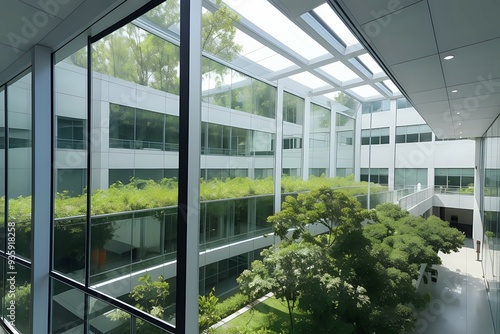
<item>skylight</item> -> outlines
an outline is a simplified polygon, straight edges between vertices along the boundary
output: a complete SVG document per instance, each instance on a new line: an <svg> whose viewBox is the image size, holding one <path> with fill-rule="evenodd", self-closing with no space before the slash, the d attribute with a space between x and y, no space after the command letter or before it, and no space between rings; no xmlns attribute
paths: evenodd
<svg viewBox="0 0 500 334"><path fill-rule="evenodd" d="M357 39L350 31L342 21L327 3L326 3L318 7L313 10L324 22L326 25L340 37L346 46L351 46L360 43Z"/></svg>
<svg viewBox="0 0 500 334"><path fill-rule="evenodd" d="M324 71L338 80L342 82L344 82L356 79L361 79L356 74L340 61L337 61L337 62L320 67L320 69L324 70Z"/></svg>
<svg viewBox="0 0 500 334"><path fill-rule="evenodd" d="M386 86L387 87L394 93L399 93L400 91L394 83L390 80L384 80L383 82Z"/></svg>
<svg viewBox="0 0 500 334"><path fill-rule="evenodd" d="M327 54L327 50L293 23L272 5L268 1L264 0L240 1L242 0L225 0L224 2L241 16L245 18L303 57L309 60Z"/></svg>
<svg viewBox="0 0 500 334"><path fill-rule="evenodd" d="M367 53L360 56L358 56L358 58L368 69L373 74L383 73L383 70L368 53Z"/></svg>
<svg viewBox="0 0 500 334"><path fill-rule="evenodd" d="M369 85L365 85L357 87L350 89L349 90L349 91L359 96L363 99L382 98L383 96L376 90L371 86Z"/></svg>
<svg viewBox="0 0 500 334"><path fill-rule="evenodd" d="M239 55L246 57L251 61L257 63L262 66L272 71L278 71L283 69L294 65L294 63L265 46L253 38L241 31L237 29L235 37L235 42L242 45L242 50Z"/></svg>
<svg viewBox="0 0 500 334"><path fill-rule="evenodd" d="M289 77L289 78L298 82L312 89L317 89L315 88L323 87L328 85L328 83L320 79L314 75L308 72L304 72L297 74Z"/></svg>

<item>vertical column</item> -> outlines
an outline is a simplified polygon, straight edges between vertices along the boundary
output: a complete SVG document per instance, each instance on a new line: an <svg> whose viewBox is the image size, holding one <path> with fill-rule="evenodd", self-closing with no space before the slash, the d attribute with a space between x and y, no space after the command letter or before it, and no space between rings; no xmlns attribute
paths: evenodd
<svg viewBox="0 0 500 334"><path fill-rule="evenodd" d="M200 193L199 182L200 178L201 108L201 27L202 1L198 0L180 1L180 93L179 116L179 187L178 210L177 291L176 325L178 329L177 333L198 333L199 257Z"/></svg>
<svg viewBox="0 0 500 334"><path fill-rule="evenodd" d="M361 141L362 119L362 109L361 105L358 109L355 120L354 139L354 171L355 181L359 182L360 180L361 153Z"/></svg>
<svg viewBox="0 0 500 334"><path fill-rule="evenodd" d="M51 126L52 119L51 108L51 52L49 48L36 45L32 50L32 126L33 130L32 139L33 143L32 150L32 231L31 236L32 240L31 257L32 261L31 274L31 330L32 334L47 333L49 326L48 321L49 317L48 306L49 297L50 243L51 219L51 168L52 158L51 141L52 137Z"/></svg>
<svg viewBox="0 0 500 334"><path fill-rule="evenodd" d="M303 180L307 180L309 177L310 150L310 144L311 110L311 98L306 96L304 100L305 106L304 112L303 133L303 153L302 170L302 174Z"/></svg>
<svg viewBox="0 0 500 334"><path fill-rule="evenodd" d="M282 83L278 81L277 91L276 116L276 124L275 147L275 153L274 176L274 208L275 212L281 211L281 179L282 171L283 149L283 99L284 91Z"/></svg>
<svg viewBox="0 0 500 334"><path fill-rule="evenodd" d="M391 100L390 105L390 113L393 113L393 117L391 117L391 122L389 125L389 146L390 144L392 154L391 154L389 167L388 174L389 172L388 179L388 183L389 187L394 187L395 178L396 150L396 127L397 121L396 123L397 117L397 100Z"/></svg>
<svg viewBox="0 0 500 334"><path fill-rule="evenodd" d="M336 177L337 161L337 142L336 123L336 119L337 113L332 103L330 110L331 115L330 116L330 140L329 144L330 149L329 160L329 177Z"/></svg>

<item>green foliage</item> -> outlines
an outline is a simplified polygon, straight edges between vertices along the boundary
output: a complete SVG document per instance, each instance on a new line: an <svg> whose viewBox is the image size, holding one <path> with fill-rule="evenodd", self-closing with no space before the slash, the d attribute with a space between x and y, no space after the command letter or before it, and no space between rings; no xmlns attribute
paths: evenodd
<svg viewBox="0 0 500 334"><path fill-rule="evenodd" d="M290 325L291 333L294 333L294 322L293 315L296 304L302 292L304 284L309 284L309 278L321 272L323 255L320 247L305 244L295 243L285 247L272 247L263 251L262 254L265 258L261 261L254 261L251 266L251 270L246 270L239 276L237 280L243 293L254 299L269 292L273 292L276 298L284 300L287 304L290 320Z"/></svg>
<svg viewBox="0 0 500 334"><path fill-rule="evenodd" d="M290 318L295 306L311 316L311 330L320 333L340 332L345 333L390 333L397 334L414 330L415 324L414 309L424 309L430 300L430 294L421 294L415 289L414 282L418 278L420 265L425 262L429 266L440 263L438 252L457 251L464 241L464 235L435 216L424 218L411 215L394 204L385 204L378 206L376 211L363 210L357 202L344 193L327 188L320 188L307 193L302 193L296 198L289 196L283 204L283 210L267 220L275 224L275 232L284 239L290 229L294 230L291 238L277 249L272 248L263 252L264 259L253 263L250 270L245 271L238 279L242 291L252 297L271 291L288 301ZM319 223L327 229L325 234L314 238L308 234L305 226L312 223ZM307 260L300 255L307 254Z"/></svg>
<svg viewBox="0 0 500 334"><path fill-rule="evenodd" d="M291 238L293 240L303 237L308 237L307 226L314 223L322 224L327 230L327 244L331 245L339 234L344 233L346 229L360 227L362 222L369 217L369 211L362 209L358 201L342 191L336 191L326 187L322 187L307 193L300 193L297 198L291 196L287 196L282 206L282 211L268 218L268 222L272 223L276 234L282 239L288 239L288 230L294 228Z"/></svg>
<svg viewBox="0 0 500 334"><path fill-rule="evenodd" d="M137 279L139 284L134 287L128 296L135 302L135 307L152 315L160 319L164 319L164 309L166 306L166 299L169 294L169 285L161 275L159 276L157 281L153 281L150 275L147 273ZM127 323L131 315L121 310L116 309L112 312L109 312L106 316L113 321L118 321L123 323ZM151 325L137 318L136 325L136 332L139 334L150 334L152 331L156 333L156 327L154 330Z"/></svg>
<svg viewBox="0 0 500 334"><path fill-rule="evenodd" d="M237 293L221 302L217 303L216 308L217 313L222 319L237 311L243 307L248 304L249 300L248 296L241 293Z"/></svg>
<svg viewBox="0 0 500 334"><path fill-rule="evenodd" d="M98 41L93 47L93 69L98 72L139 84L174 94L178 94L179 86L178 70L180 54L177 46L143 30L137 26L131 23ZM205 11L202 16L202 49L224 60L231 61L241 51L242 46L234 42L236 31L234 23L239 21L239 16L219 0L215 2L219 8L215 12ZM178 25L180 21L179 2L175 0L168 0L146 13L143 18L160 27L167 30L172 26ZM85 50L81 50L71 57L72 62L77 66L86 67ZM220 75L226 72L227 68L219 65L214 71ZM209 69L205 60L202 72L206 73Z"/></svg>
<svg viewBox="0 0 500 334"><path fill-rule="evenodd" d="M199 309L199 332L201 333L206 330L207 330L214 324L218 322L221 318L217 311L217 306L219 298L215 297L215 289L213 288L208 296L200 295L198 299Z"/></svg>

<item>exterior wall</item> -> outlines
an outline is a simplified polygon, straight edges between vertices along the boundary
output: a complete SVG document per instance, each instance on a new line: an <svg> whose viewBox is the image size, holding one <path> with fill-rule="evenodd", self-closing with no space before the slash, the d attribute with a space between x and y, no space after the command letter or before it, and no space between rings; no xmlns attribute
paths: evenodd
<svg viewBox="0 0 500 334"><path fill-rule="evenodd" d="M433 134L432 141L411 143L396 143L396 126L407 126L426 123L414 108L396 109L396 102L392 101L390 110L361 115L361 129L370 129L370 123L372 129L388 127L390 135L389 144L369 145L362 145L360 149L360 168L388 168L389 174L389 186L394 186L395 176L395 169L404 168L427 168L427 184L430 186L434 185L435 168L473 168L476 164L475 157L476 145L474 140L461 140L437 141ZM371 156L368 154L371 148Z"/></svg>

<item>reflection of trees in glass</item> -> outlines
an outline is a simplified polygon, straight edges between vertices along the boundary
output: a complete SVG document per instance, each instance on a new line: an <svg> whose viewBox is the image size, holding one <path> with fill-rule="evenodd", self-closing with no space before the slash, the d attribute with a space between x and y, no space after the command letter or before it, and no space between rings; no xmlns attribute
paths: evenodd
<svg viewBox="0 0 500 334"><path fill-rule="evenodd" d="M335 98L335 101L340 104L354 111L356 111L359 106L359 101L356 100L356 99L349 95L343 92L339 92Z"/></svg>
<svg viewBox="0 0 500 334"><path fill-rule="evenodd" d="M178 67L179 63L179 47L147 32L133 24L129 24L96 42L93 46L93 67L95 71L171 93L177 94L179 87ZM202 44L205 51L227 61L232 60L242 47L234 42L236 30L233 23L239 20L238 16L218 0L215 4L221 7L213 13L208 11L203 14ZM163 29L168 29L179 24L179 3L175 0L167 0L167 1L148 12L141 19L147 20ZM83 49L71 56L73 63L86 68L85 49ZM211 69L221 74L228 69L220 65ZM209 71L208 63L204 59L202 72L205 73Z"/></svg>

